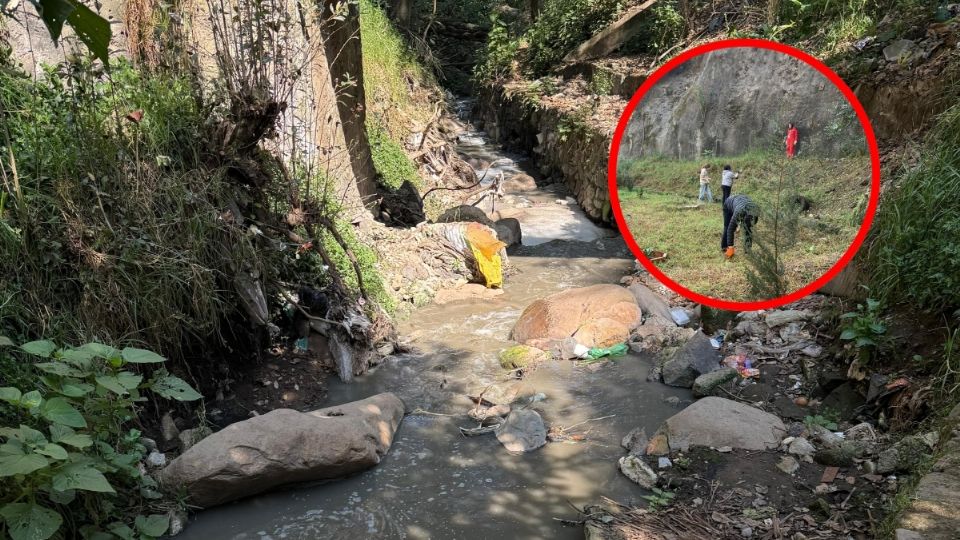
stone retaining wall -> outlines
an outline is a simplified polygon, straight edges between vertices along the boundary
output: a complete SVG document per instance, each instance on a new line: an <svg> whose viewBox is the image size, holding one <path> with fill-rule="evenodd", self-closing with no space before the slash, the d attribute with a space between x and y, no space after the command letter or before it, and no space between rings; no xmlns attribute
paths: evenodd
<svg viewBox="0 0 960 540"><path fill-rule="evenodd" d="M569 115L555 109L537 106L524 96L506 93L502 90L486 89L480 92L477 104L480 124L493 140L502 144L506 147L530 153L545 177L561 177L585 212L590 218L605 224L613 223L607 179L607 165L612 135L601 133L585 125Z"/></svg>

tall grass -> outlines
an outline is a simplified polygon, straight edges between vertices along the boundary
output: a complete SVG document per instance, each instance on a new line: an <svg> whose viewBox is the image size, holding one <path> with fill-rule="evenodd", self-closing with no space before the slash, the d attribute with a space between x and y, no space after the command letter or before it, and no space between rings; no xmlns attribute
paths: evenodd
<svg viewBox="0 0 960 540"><path fill-rule="evenodd" d="M872 293L888 302L909 302L920 308L951 310L960 307L960 106L955 105L941 116L922 153L923 159L917 166L903 170L892 189L882 199L873 228L868 255Z"/></svg>

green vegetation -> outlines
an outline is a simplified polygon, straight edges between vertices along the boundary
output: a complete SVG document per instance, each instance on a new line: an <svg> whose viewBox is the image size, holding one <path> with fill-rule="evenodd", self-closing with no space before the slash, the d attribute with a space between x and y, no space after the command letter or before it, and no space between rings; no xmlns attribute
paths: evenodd
<svg viewBox="0 0 960 540"><path fill-rule="evenodd" d="M148 451L141 441L138 413L149 392L167 400L192 401L201 397L188 383L162 369L144 369L165 362L164 358L150 351L130 347L120 350L98 343L61 348L49 341L33 341L20 346L19 361L26 366L18 375L15 386L0 387L0 531L4 531L14 540L45 540L57 534L61 537L150 539L167 532L171 502L165 499L155 481L138 466ZM12 342L0 336L0 357L10 358Z"/></svg>
<svg viewBox="0 0 960 540"><path fill-rule="evenodd" d="M796 290L822 275L848 247L859 224L853 225L851 203L865 188L861 185L866 158L856 157L832 159L800 158L786 162L778 156L762 153L752 153L732 158L709 158L699 162L652 159L629 161L621 166L618 178L620 200L628 226L641 248L666 252L669 258L656 264L672 279L697 293L733 300L771 297L774 293ZM727 162L741 173L735 182L734 192L747 194L761 206L761 218L756 227L753 250L747 255L738 241L738 255L727 261L720 251L720 237L723 229L720 181L720 171ZM715 203L697 202L699 168L706 163L710 164ZM794 203L793 187L780 193L781 206L776 204L781 172L795 184L796 192L809 200L812 208L802 213Z"/></svg>
<svg viewBox="0 0 960 540"><path fill-rule="evenodd" d="M921 308L948 311L960 307L960 207L957 203L960 199L960 107L955 106L942 115L937 126L930 135L919 164L903 170L894 184L894 188L882 199L872 230L866 261L870 266L871 289L875 296L886 303L907 302Z"/></svg>
<svg viewBox="0 0 960 540"><path fill-rule="evenodd" d="M567 53L615 20L627 3L623 0L552 0L543 3L542 11L536 21L529 24L520 23L509 25L495 18L490 38L475 71L475 75L479 81L493 81L513 73L513 63L517 60L524 75L535 78L545 75L552 67L556 66Z"/></svg>
<svg viewBox="0 0 960 540"><path fill-rule="evenodd" d="M881 354L888 344L886 333L887 328L881 317L881 303L873 299L867 299L865 304L858 304L856 310L841 315L842 325L841 340L850 342L857 361L862 365L874 359Z"/></svg>
<svg viewBox="0 0 960 540"><path fill-rule="evenodd" d="M422 183L419 177L416 167L404 151L401 145L391 138L384 128L374 121L368 121L366 127L371 149L374 165L380 176L379 180L381 184L391 189L398 189L406 180L411 182L416 186L420 188Z"/></svg>

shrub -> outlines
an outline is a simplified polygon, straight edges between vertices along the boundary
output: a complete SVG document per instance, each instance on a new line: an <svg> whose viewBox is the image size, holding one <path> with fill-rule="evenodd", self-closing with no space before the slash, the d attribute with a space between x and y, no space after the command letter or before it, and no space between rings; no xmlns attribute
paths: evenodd
<svg viewBox="0 0 960 540"><path fill-rule="evenodd" d="M546 3L539 17L523 35L521 40L529 46L524 55L524 71L535 77L541 76L557 64L569 52L611 23L627 3L623 0L553 0Z"/></svg>
<svg viewBox="0 0 960 540"><path fill-rule="evenodd" d="M482 82L493 82L509 78L513 73L513 65L516 59L519 42L511 37L507 24L494 15L491 20L492 24L485 47L481 53L474 70L474 78Z"/></svg>
<svg viewBox="0 0 960 540"><path fill-rule="evenodd" d="M960 198L960 106L955 106L942 115L930 137L919 165L904 171L880 204L872 230L867 256L870 272L871 289L878 298L888 303L898 301L910 302L917 306L947 311L960 307L960 207L957 203Z"/></svg>
<svg viewBox="0 0 960 540"><path fill-rule="evenodd" d="M0 527L14 540L44 540L60 533L66 537L101 538L155 538L167 532L168 516L162 513L149 514L150 509L163 509L166 504L154 480L141 469L140 463L146 452L138 430L129 426L138 424L138 409L148 393L180 401L193 401L201 397L189 384L160 367L147 375L137 368L166 361L151 351L130 347L120 350L96 342L73 348L59 348L50 341L32 341L21 346L21 351L42 361L31 364L34 386L28 389L9 386L0 388L0 409L4 423L0 430ZM0 344L11 345L7 338L0 338Z"/></svg>
<svg viewBox="0 0 960 540"><path fill-rule="evenodd" d="M867 298L866 304L858 304L856 311L841 314L842 326L841 340L851 343L852 349L856 354L856 358L862 366L873 359L886 348L888 341L886 334L887 329L881 317L881 305L879 301Z"/></svg>

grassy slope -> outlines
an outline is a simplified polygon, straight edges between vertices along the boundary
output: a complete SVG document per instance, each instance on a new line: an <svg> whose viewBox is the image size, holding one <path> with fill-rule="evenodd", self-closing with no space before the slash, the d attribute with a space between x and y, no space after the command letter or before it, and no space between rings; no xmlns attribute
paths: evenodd
<svg viewBox="0 0 960 540"><path fill-rule="evenodd" d="M619 195L628 226L640 246L667 252L670 257L659 266L671 279L699 293L734 300L751 300L746 275L747 265L743 256L727 262L720 252L719 243L722 227L722 210L719 203L701 205L694 209L680 209L697 203L698 185L697 174L701 163L650 160L630 162L622 169ZM847 158L836 160L800 159L787 163L776 157L752 154L726 160L742 173L735 185L735 193L746 193L758 201L772 201L781 168L785 171L785 182L796 177L799 192L813 202L813 208L803 216L797 243L783 256L792 289L804 286L827 270L847 248L856 231L856 214L859 202L869 189L861 183L868 178L869 168L864 158ZM723 161L709 161L713 167L712 185L716 199L720 198L719 173ZM772 222L761 219L757 229L758 238L769 238Z"/></svg>

